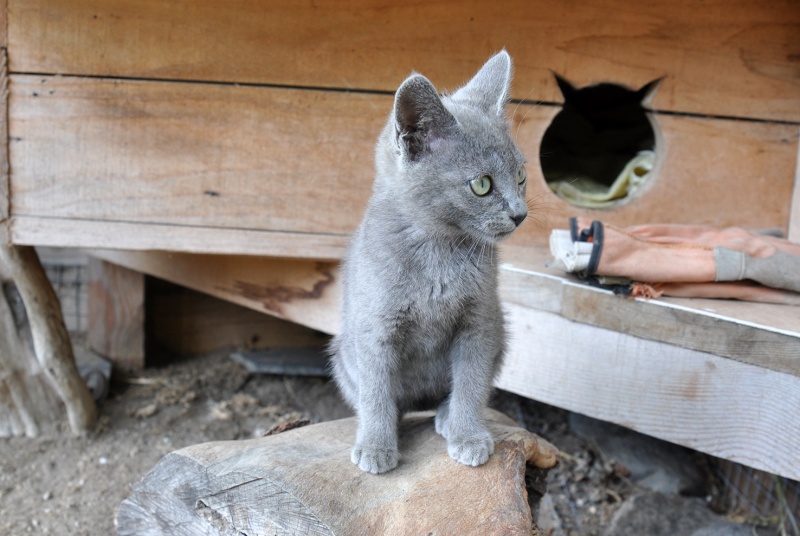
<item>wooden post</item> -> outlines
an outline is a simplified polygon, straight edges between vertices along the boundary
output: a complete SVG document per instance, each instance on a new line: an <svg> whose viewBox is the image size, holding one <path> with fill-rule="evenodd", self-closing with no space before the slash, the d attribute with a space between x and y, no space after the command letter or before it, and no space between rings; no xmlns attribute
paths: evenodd
<svg viewBox="0 0 800 536"><path fill-rule="evenodd" d="M124 267L91 257L88 265L89 285L88 322L87 337L90 348L114 363L125 368L143 368L145 363L145 315L144 311L145 289L144 275Z"/></svg>
<svg viewBox="0 0 800 536"><path fill-rule="evenodd" d="M93 427L97 417L97 408L89 390L80 376L76 367L71 344L62 316L58 299L39 261L38 256L33 247L0 244L0 259L13 279L21 296L29 318L35 355L44 373L50 381L57 394L65 406L69 423L73 432L77 434L85 433Z"/></svg>

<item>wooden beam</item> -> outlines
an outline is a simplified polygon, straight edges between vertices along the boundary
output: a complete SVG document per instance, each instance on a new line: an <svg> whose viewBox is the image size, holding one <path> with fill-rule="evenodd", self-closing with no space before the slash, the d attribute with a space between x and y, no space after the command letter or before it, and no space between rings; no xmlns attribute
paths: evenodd
<svg viewBox="0 0 800 536"><path fill-rule="evenodd" d="M268 88L14 75L10 105L13 219L10 231L15 243L254 254L326 258L341 256L347 237L358 223L372 188L374 142L391 106L391 96ZM510 107L519 144L529 156L529 195L539 207L530 218L544 220L544 225L525 224L511 242L518 245L545 245L552 225L572 214L600 218L621 226L646 221L787 229L797 154L797 127L792 125L657 115L663 137L663 157L656 175L636 199L609 210L576 209L555 196L546 185L537 158L541 137L558 108L545 106ZM339 237L335 250L307 251L326 242L329 236Z"/></svg>
<svg viewBox="0 0 800 536"><path fill-rule="evenodd" d="M116 365L129 369L142 369L145 365L145 275L95 258L90 258L88 265L88 314L87 341L91 349L103 356Z"/></svg>
<svg viewBox="0 0 800 536"><path fill-rule="evenodd" d="M795 418L800 402L800 377L773 371L706 353L686 349L568 320L556 314L508 303L509 320L514 329L507 358L497 382L498 387L566 409L629 427L646 434L793 479L800 479L797 446L800 442L800 420Z"/></svg>
<svg viewBox="0 0 800 536"><path fill-rule="evenodd" d="M339 325L340 288L336 264L332 262L241 256L202 255L160 252L139 252L112 250L92 250L92 255L125 267L230 301L234 303L328 333L337 333Z"/></svg>
<svg viewBox="0 0 800 536"><path fill-rule="evenodd" d="M638 88L657 77L667 77L654 103L658 110L794 121L800 120L800 108L795 59L800 31L800 11L793 0L755 3L749 0L716 0L700 3L689 0L642 2L631 0L604 0L566 4L545 0L466 1L459 4L457 13L444 3L388 3L383 0L301 3L285 0L240 0L225 2L186 0L142 3L136 0L9 0L9 42L13 51L11 71L207 81L394 91L406 74L416 69L451 91L471 74L493 53L505 46L516 60L514 98L550 102L561 101L551 70L580 85L610 80Z"/></svg>

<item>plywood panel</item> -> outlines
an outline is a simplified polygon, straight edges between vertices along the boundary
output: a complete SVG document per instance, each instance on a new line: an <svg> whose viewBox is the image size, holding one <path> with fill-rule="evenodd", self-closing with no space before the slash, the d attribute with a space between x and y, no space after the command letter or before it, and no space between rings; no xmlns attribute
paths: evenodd
<svg viewBox="0 0 800 536"><path fill-rule="evenodd" d="M277 254L253 232L270 231L281 237L302 236L297 245L313 240L313 234L340 237L341 245L359 221L371 189L373 144L391 106L390 96L289 89L13 75L10 108L10 152L13 163L12 192L13 240L22 243L43 243L50 232L61 235L54 245L262 254L313 257L313 252L285 249ZM662 169L650 188L637 199L614 210L578 210L558 199L545 185L538 162L539 141L558 107L513 105L514 132L529 160L529 194L535 209L512 243L528 245L545 245L550 227L565 222L568 215L587 215L623 226L646 221L787 228L797 154L797 127L792 125L658 115L664 139ZM84 230L68 236L62 225ZM249 252L243 235L255 239ZM229 240L219 229L229 229Z"/></svg>
<svg viewBox="0 0 800 536"><path fill-rule="evenodd" d="M57 73L146 78L199 80L392 91L410 70L422 71L443 88L453 88L465 80L492 53L505 46L516 60L514 97L536 101L561 101L550 70L558 72L580 85L609 80L637 87L656 78L667 77L654 103L657 109L729 116L800 121L800 8L795 0L753 2L749 0L677 1L596 0L572 2L518 0L447 2L393 2L386 0L295 2L288 0L237 0L226 2L171 0L144 2L136 0L9 0L9 31L13 72Z"/></svg>
<svg viewBox="0 0 800 536"><path fill-rule="evenodd" d="M800 377L772 371L710 354L689 350L567 320L553 313L538 311L517 305L508 305L511 329L510 350L497 384L501 388L560 407L626 426L647 434L773 473L796 479L800 478L800 466L797 447L800 441L800 420L795 418L800 399Z"/></svg>

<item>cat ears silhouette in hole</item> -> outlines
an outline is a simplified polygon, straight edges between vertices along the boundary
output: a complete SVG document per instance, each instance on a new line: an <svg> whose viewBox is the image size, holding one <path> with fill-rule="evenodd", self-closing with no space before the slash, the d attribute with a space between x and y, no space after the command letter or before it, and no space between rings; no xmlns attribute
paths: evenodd
<svg viewBox="0 0 800 536"><path fill-rule="evenodd" d="M646 84L637 90L632 90L621 85L609 82L600 83L578 88L557 73L553 72L554 77L566 103L577 103L592 102L594 107L601 107L605 105L613 105L621 103L637 103L641 105L649 106L665 77L660 77Z"/></svg>
<svg viewBox="0 0 800 536"><path fill-rule="evenodd" d="M635 90L608 81L578 88L560 75L553 73L564 100L563 108L555 117L543 136L540 148L540 161L544 177L552 191L572 205L595 208L617 205L622 200L628 198L648 180L655 166L656 150L656 136L646 106L650 105L663 79L656 79Z"/></svg>

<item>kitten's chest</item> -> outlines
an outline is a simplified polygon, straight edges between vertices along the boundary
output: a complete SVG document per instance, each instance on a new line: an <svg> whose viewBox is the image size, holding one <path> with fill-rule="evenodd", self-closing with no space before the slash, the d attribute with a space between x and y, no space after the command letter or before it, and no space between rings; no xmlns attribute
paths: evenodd
<svg viewBox="0 0 800 536"><path fill-rule="evenodd" d="M447 315L460 313L464 306L490 294L495 285L495 275L488 257L483 258L476 252L474 257L463 254L454 255L452 251L442 251L435 249L425 259L411 263L404 268L405 279L402 290L414 304L416 309L421 309L423 313Z"/></svg>

